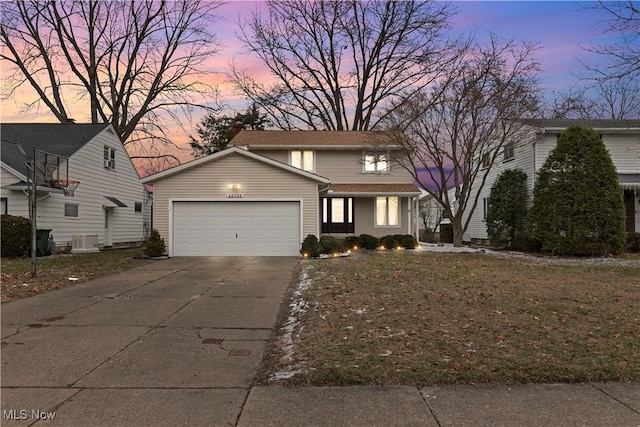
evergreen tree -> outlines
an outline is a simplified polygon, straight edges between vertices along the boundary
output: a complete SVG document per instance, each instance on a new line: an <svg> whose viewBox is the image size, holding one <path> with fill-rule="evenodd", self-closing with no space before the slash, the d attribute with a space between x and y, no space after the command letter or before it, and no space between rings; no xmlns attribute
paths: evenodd
<svg viewBox="0 0 640 427"><path fill-rule="evenodd" d="M220 115L213 113L204 116L196 128L199 138L199 140L190 135L190 144L193 156L197 158L212 154L222 150L226 149L233 136L233 127L235 123L239 121L243 123L243 126L253 130L262 130L271 125L265 114L261 114L256 104L252 104L244 113L239 113L234 116Z"/></svg>
<svg viewBox="0 0 640 427"><path fill-rule="evenodd" d="M568 128L559 138L557 146L550 154L539 173L534 192L534 199L529 218L532 237L540 242L543 250L562 255L583 255L587 256L617 254L624 250L625 242L625 214L623 200L623 193L619 185L615 167L601 137L592 129L576 126Z"/></svg>
<svg viewBox="0 0 640 427"><path fill-rule="evenodd" d="M527 211L527 188L526 183L527 177L526 173L519 169L509 169L500 174L491 189L489 200L489 206L486 220L489 239L493 246L514 249L524 249Z"/></svg>

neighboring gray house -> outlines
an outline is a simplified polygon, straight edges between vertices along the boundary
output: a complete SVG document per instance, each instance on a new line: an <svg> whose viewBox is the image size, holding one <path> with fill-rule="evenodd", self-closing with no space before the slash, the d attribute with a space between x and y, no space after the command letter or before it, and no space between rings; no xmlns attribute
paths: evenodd
<svg viewBox="0 0 640 427"><path fill-rule="evenodd" d="M60 190L43 185L37 188L37 229L50 229L56 250L63 250L71 247L74 252L96 251L100 248L135 244L144 240L145 211L151 208L144 203L149 199L129 155L110 124L39 124L20 123L16 124L0 124L2 147L0 167L2 214L6 214L29 217L27 180L28 169L25 163L33 158L34 149L45 151L68 159L68 179L80 182L74 197L65 197ZM67 164L61 164L59 168L66 168Z"/></svg>
<svg viewBox="0 0 640 427"><path fill-rule="evenodd" d="M364 234L379 236L394 234L411 234L417 237L417 197L420 193L411 174L393 161L390 154L396 147L390 144L380 145L379 133L361 131L257 131L243 130L233 139L231 148L144 178L142 182L154 185L154 226L165 240L170 256L249 255L298 255L302 240L308 235L330 234L339 237Z"/></svg>
<svg viewBox="0 0 640 427"><path fill-rule="evenodd" d="M486 217L490 190L498 175L505 170L519 168L527 174L527 186L529 190L530 202L538 172L548 156L556 145L558 136L570 126L578 125L592 128L601 135L616 168L620 184L623 190L626 213L626 232L640 232L640 120L583 120L561 119L533 119L522 121L527 131L522 140L512 141L504 146L502 158L496 161L490 173L467 231L464 236L464 241L481 242L487 241Z"/></svg>

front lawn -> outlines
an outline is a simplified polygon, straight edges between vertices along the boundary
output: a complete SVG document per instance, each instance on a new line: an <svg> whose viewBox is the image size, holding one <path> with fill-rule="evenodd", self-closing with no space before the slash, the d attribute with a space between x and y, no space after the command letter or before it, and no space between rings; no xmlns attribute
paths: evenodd
<svg viewBox="0 0 640 427"><path fill-rule="evenodd" d="M299 273L309 287L292 307L302 308L299 325L290 318L264 360L261 383L270 383L274 373L301 372L281 383L292 385L404 384L410 385L488 383L500 384L605 381L640 381L640 260L634 258L623 263L582 263L570 265L542 260L508 258L479 254L427 253L382 253L360 258L302 262ZM292 338L292 347L284 340Z"/></svg>
<svg viewBox="0 0 640 427"><path fill-rule="evenodd" d="M141 249L128 249L124 250L112 250L95 253L58 255L36 259L36 277L31 279L31 258L13 259L1 259L1 300L4 302L37 294L53 289L60 288L122 271L142 265L150 261L134 258L141 253Z"/></svg>

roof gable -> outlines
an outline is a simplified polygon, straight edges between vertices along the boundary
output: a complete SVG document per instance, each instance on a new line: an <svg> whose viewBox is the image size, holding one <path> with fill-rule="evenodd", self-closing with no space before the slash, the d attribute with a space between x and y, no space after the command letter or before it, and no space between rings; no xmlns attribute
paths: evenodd
<svg viewBox="0 0 640 427"><path fill-rule="evenodd" d="M108 124L43 123L39 124L23 123L12 123L10 124L0 124L0 136L2 140L2 162L21 173L27 174L25 160L32 158L34 150L41 150L67 158L71 156L106 128L112 126Z"/></svg>
<svg viewBox="0 0 640 427"><path fill-rule="evenodd" d="M263 131L243 130L233 138L232 145L238 146L259 147L278 147L282 148L289 147L371 147L379 145L390 145L385 132L379 131L299 131L267 130Z"/></svg>
<svg viewBox="0 0 640 427"><path fill-rule="evenodd" d="M218 161L234 154L241 155L272 166L304 177L318 182L327 184L330 182L328 179L313 173L305 171L258 154L247 151L238 147L232 146L222 151L203 157L191 161L186 163L146 177L142 179L142 183L153 183L160 180L212 162Z"/></svg>

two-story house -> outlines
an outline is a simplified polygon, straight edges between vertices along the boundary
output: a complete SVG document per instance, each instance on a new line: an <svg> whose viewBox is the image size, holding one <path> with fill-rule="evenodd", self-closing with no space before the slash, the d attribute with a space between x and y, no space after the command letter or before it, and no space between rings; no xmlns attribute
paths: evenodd
<svg viewBox="0 0 640 427"><path fill-rule="evenodd" d="M144 224L149 221L146 191L140 181L138 173L118 136L110 124L41 123L0 124L2 144L2 155L0 164L1 180L1 213L29 218L28 183L33 175L28 165L35 161L38 170L49 175L40 177L36 190L36 225L38 229L49 229L56 249L61 250L71 248L73 252L85 252L96 251L101 248L137 244L144 240ZM50 180L58 177L63 170L62 178L80 182L73 197L66 197L60 189L53 186ZM45 153L50 160L49 164L40 163L44 158L35 153Z"/></svg>
<svg viewBox="0 0 640 427"><path fill-rule="evenodd" d="M234 137L230 148L144 178L143 182L154 186L154 226L165 239L170 256L251 255L298 255L302 240L308 235L330 234L339 237L364 234L379 236L394 234L410 234L417 237L417 198L420 194L411 174L393 160L395 145L384 142L380 133L368 131L252 131L244 130Z"/></svg>
<svg viewBox="0 0 640 427"><path fill-rule="evenodd" d="M478 206L473 214L468 228L463 240L482 243L487 241L486 217L488 208L488 200L493 183L504 170L519 168L527 174L527 185L530 204L538 172L550 153L555 148L559 136L569 127L577 125L592 128L601 135L603 141L609 152L617 171L620 184L623 192L626 214L626 228L629 233L640 232L640 120L584 120L562 119L533 119L522 121L526 131L523 137L516 141L511 141L503 146L501 157L494 163L480 197Z"/></svg>

